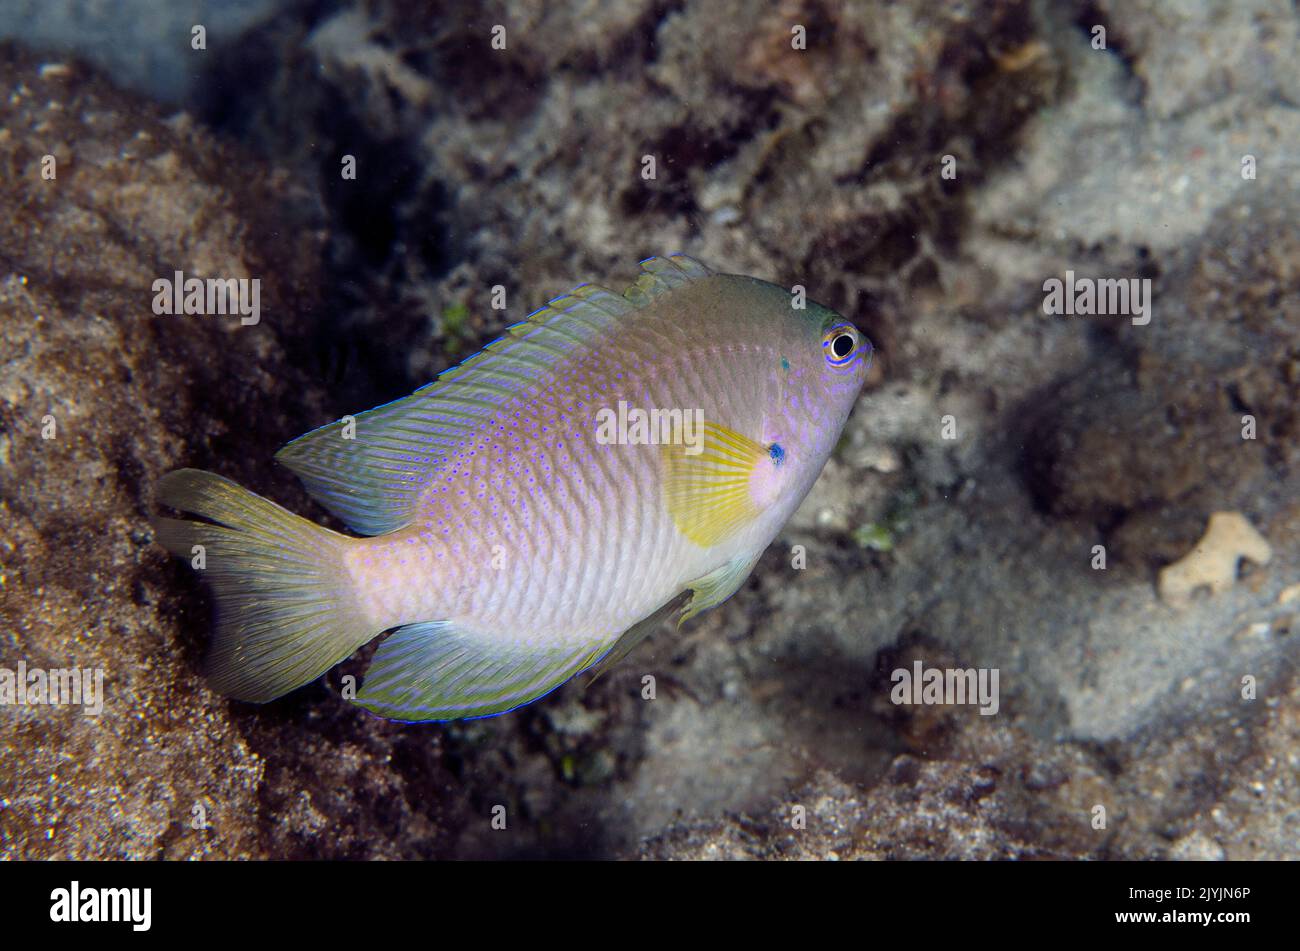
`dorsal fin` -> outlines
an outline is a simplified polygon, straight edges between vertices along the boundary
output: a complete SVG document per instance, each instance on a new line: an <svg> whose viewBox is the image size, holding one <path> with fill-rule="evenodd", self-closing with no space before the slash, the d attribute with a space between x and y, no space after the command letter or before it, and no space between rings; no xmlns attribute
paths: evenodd
<svg viewBox="0 0 1300 951"><path fill-rule="evenodd" d="M438 466L473 439L480 426L513 400L531 397L547 389L570 360L596 347L618 321L673 288L713 272L702 264L678 253L641 262L646 273L621 296L597 285L582 285L537 310L473 356L441 373L434 381L409 396L319 428L285 445L275 457L298 475L311 495L354 530L365 535L389 534L406 526Z"/></svg>
<svg viewBox="0 0 1300 951"><path fill-rule="evenodd" d="M638 307L648 306L656 296L670 291L682 285L715 273L711 268L699 261L680 253L673 253L668 255L648 258L639 263L646 272L624 292L624 297Z"/></svg>

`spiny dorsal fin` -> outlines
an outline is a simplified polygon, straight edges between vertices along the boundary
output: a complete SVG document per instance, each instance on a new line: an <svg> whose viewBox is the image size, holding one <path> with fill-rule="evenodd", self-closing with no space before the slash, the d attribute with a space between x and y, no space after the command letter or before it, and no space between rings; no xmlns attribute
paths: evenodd
<svg viewBox="0 0 1300 951"><path fill-rule="evenodd" d="M656 296L663 294L692 281L709 276L715 272L701 262L680 253L675 253L664 256L651 257L639 263L646 272L624 292L624 297L638 307L648 306Z"/></svg>
<svg viewBox="0 0 1300 951"><path fill-rule="evenodd" d="M712 273L706 266L681 254L642 261L646 273L622 296L598 285L581 285L508 328L502 336L410 396L356 415L351 423L339 419L286 444L275 457L297 474L310 494L355 531L368 535L387 534L406 526L438 467L459 449L469 444L485 422L514 400L534 398L556 382L567 363L596 347L617 322L672 288Z"/></svg>

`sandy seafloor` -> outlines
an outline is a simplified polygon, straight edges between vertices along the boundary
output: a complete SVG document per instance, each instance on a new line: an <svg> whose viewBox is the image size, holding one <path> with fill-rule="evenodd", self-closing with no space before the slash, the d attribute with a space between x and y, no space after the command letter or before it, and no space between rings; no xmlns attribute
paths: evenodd
<svg viewBox="0 0 1300 951"><path fill-rule="evenodd" d="M360 2L5 0L0 14L0 666L101 667L107 706L97 718L68 707L0 707L0 852L6 857L1057 857L1300 858L1300 411L1300 27L1288 0L1034 2L587 0L558 4ZM878 345L876 367L824 476L737 596L678 632L666 626L610 675L501 718L451 725L402 725L376 719L339 698L341 677L363 671L368 651L286 699L261 708L225 700L201 679L209 606L200 584L151 540L152 484L185 464L212 469L331 525L272 453L317 424L405 395L539 305L583 280L625 287L641 258L677 249L730 271L793 285L853 318ZM262 279L262 322L154 316L150 283L174 270ZM1000 710L891 704L890 672L914 663L1000 670ZM1043 282L1066 274L1151 281L1151 320L1045 315ZM1213 512L1238 513L1272 549L1267 563L1203 533ZM1183 602L1159 594L1161 571L1199 548L1190 570L1205 586ZM513 306L492 311L485 289L500 284ZM340 177L340 155L357 157L357 180ZM792 25L806 27L807 50L791 50ZM640 698L646 672L660 684L655 701ZM191 49L193 23L206 26L206 50ZM657 157L655 181L641 179L642 155ZM489 48L495 24L506 26L506 50ZM42 156L53 154L59 177L41 179Z"/></svg>

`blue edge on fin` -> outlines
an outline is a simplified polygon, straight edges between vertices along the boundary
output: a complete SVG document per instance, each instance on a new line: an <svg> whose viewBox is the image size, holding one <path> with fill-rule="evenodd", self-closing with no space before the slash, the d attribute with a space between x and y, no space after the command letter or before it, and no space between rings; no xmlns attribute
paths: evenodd
<svg viewBox="0 0 1300 951"><path fill-rule="evenodd" d="M543 699L567 684L582 673L599 663L616 646L612 644L601 655L580 670L548 690L531 699L499 712L462 717L441 719L406 720L389 717L385 717L370 710L359 704L355 704L364 712L373 717L391 722L408 724L465 722L475 720L490 719L508 714Z"/></svg>

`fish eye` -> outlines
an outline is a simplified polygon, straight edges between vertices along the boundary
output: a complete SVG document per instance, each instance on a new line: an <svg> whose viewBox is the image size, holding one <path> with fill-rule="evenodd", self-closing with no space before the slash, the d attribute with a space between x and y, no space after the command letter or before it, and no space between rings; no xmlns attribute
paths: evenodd
<svg viewBox="0 0 1300 951"><path fill-rule="evenodd" d="M848 364L858 350L858 341L856 335L850 327L840 325L828 331L823 340L823 347L826 352L826 358L829 364L834 367L842 367Z"/></svg>

